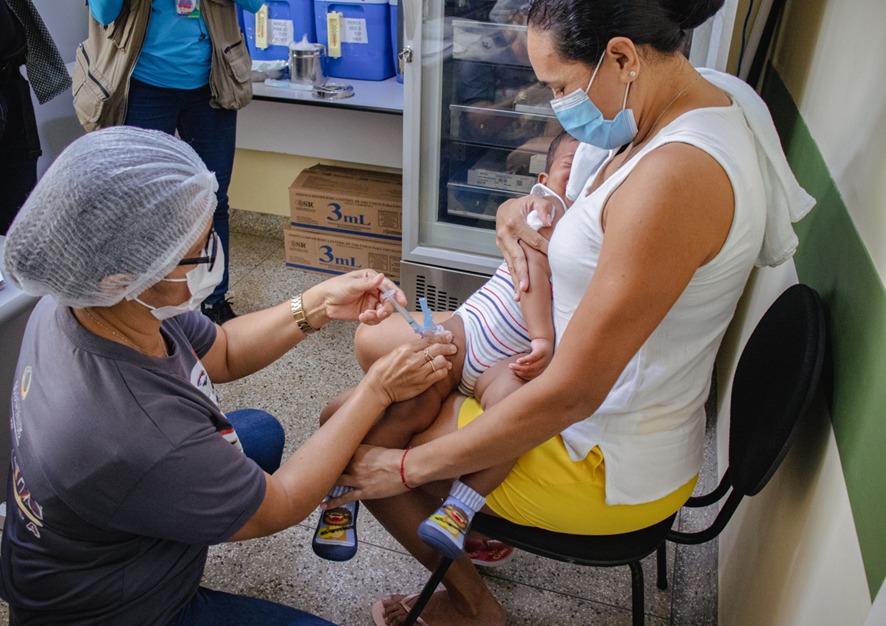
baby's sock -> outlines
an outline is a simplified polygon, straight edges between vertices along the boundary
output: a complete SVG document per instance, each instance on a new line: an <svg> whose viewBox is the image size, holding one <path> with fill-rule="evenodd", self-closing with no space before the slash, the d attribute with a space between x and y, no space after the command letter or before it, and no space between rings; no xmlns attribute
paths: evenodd
<svg viewBox="0 0 886 626"><path fill-rule="evenodd" d="M464 551L464 541L474 515L484 506L486 498L467 485L459 481L455 481L452 490L440 508L420 524L418 531L419 536L428 544L438 550L445 556L452 559L458 558Z"/></svg>
<svg viewBox="0 0 886 626"><path fill-rule="evenodd" d="M312 543L312 547L315 553L322 558L335 561L345 561L350 559L356 554L358 543L356 527L359 502L353 501L339 507L327 509L321 513ZM337 485L332 488L327 495L326 500L335 498L353 489L350 487Z"/></svg>

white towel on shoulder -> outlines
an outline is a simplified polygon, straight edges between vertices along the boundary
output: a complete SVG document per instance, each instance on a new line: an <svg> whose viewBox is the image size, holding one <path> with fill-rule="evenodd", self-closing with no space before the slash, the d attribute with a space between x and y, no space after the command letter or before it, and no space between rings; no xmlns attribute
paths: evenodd
<svg viewBox="0 0 886 626"><path fill-rule="evenodd" d="M589 180L597 171L602 164L612 152L583 142L578 146L574 155L566 190L566 197L571 201L575 201L587 186Z"/></svg>
<svg viewBox="0 0 886 626"><path fill-rule="evenodd" d="M791 224L798 221L810 211L816 201L800 186L789 167L767 105L747 83L731 75L706 68L698 68L701 75L712 84L729 94L741 109L756 140L756 148L765 187L767 207L767 216L763 244L756 262L757 267L780 265L795 253L798 241Z"/></svg>

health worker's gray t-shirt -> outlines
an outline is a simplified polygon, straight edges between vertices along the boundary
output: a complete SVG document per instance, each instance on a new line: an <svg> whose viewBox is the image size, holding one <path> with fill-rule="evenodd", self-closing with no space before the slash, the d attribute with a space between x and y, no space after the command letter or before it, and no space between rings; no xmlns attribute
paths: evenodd
<svg viewBox="0 0 886 626"><path fill-rule="evenodd" d="M244 455L230 423L219 410L212 385L200 361L215 340L216 326L199 313L180 315L162 324L170 356L153 359L81 328L69 309L46 297L38 303L27 326L14 381L11 424L12 462L0 564L0 594L9 604L14 624L164 624L193 596L201 579L209 545L226 541L256 512L265 494L265 477L260 468Z"/></svg>

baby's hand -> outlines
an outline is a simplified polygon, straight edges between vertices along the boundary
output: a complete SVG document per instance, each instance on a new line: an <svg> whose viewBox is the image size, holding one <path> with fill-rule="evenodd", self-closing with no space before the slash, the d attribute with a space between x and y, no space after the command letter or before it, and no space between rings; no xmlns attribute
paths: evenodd
<svg viewBox="0 0 886 626"><path fill-rule="evenodd" d="M553 356L553 341L545 338L531 339L531 352L518 358L515 362L510 364L509 367L514 374L524 380L530 380L538 376L548 365L551 361Z"/></svg>

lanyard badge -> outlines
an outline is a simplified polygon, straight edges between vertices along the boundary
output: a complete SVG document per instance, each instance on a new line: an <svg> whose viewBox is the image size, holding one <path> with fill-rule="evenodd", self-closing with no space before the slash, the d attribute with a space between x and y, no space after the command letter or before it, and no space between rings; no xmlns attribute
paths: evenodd
<svg viewBox="0 0 886 626"><path fill-rule="evenodd" d="M199 17L199 0L175 0L176 8L176 12L179 16L188 17Z"/></svg>

